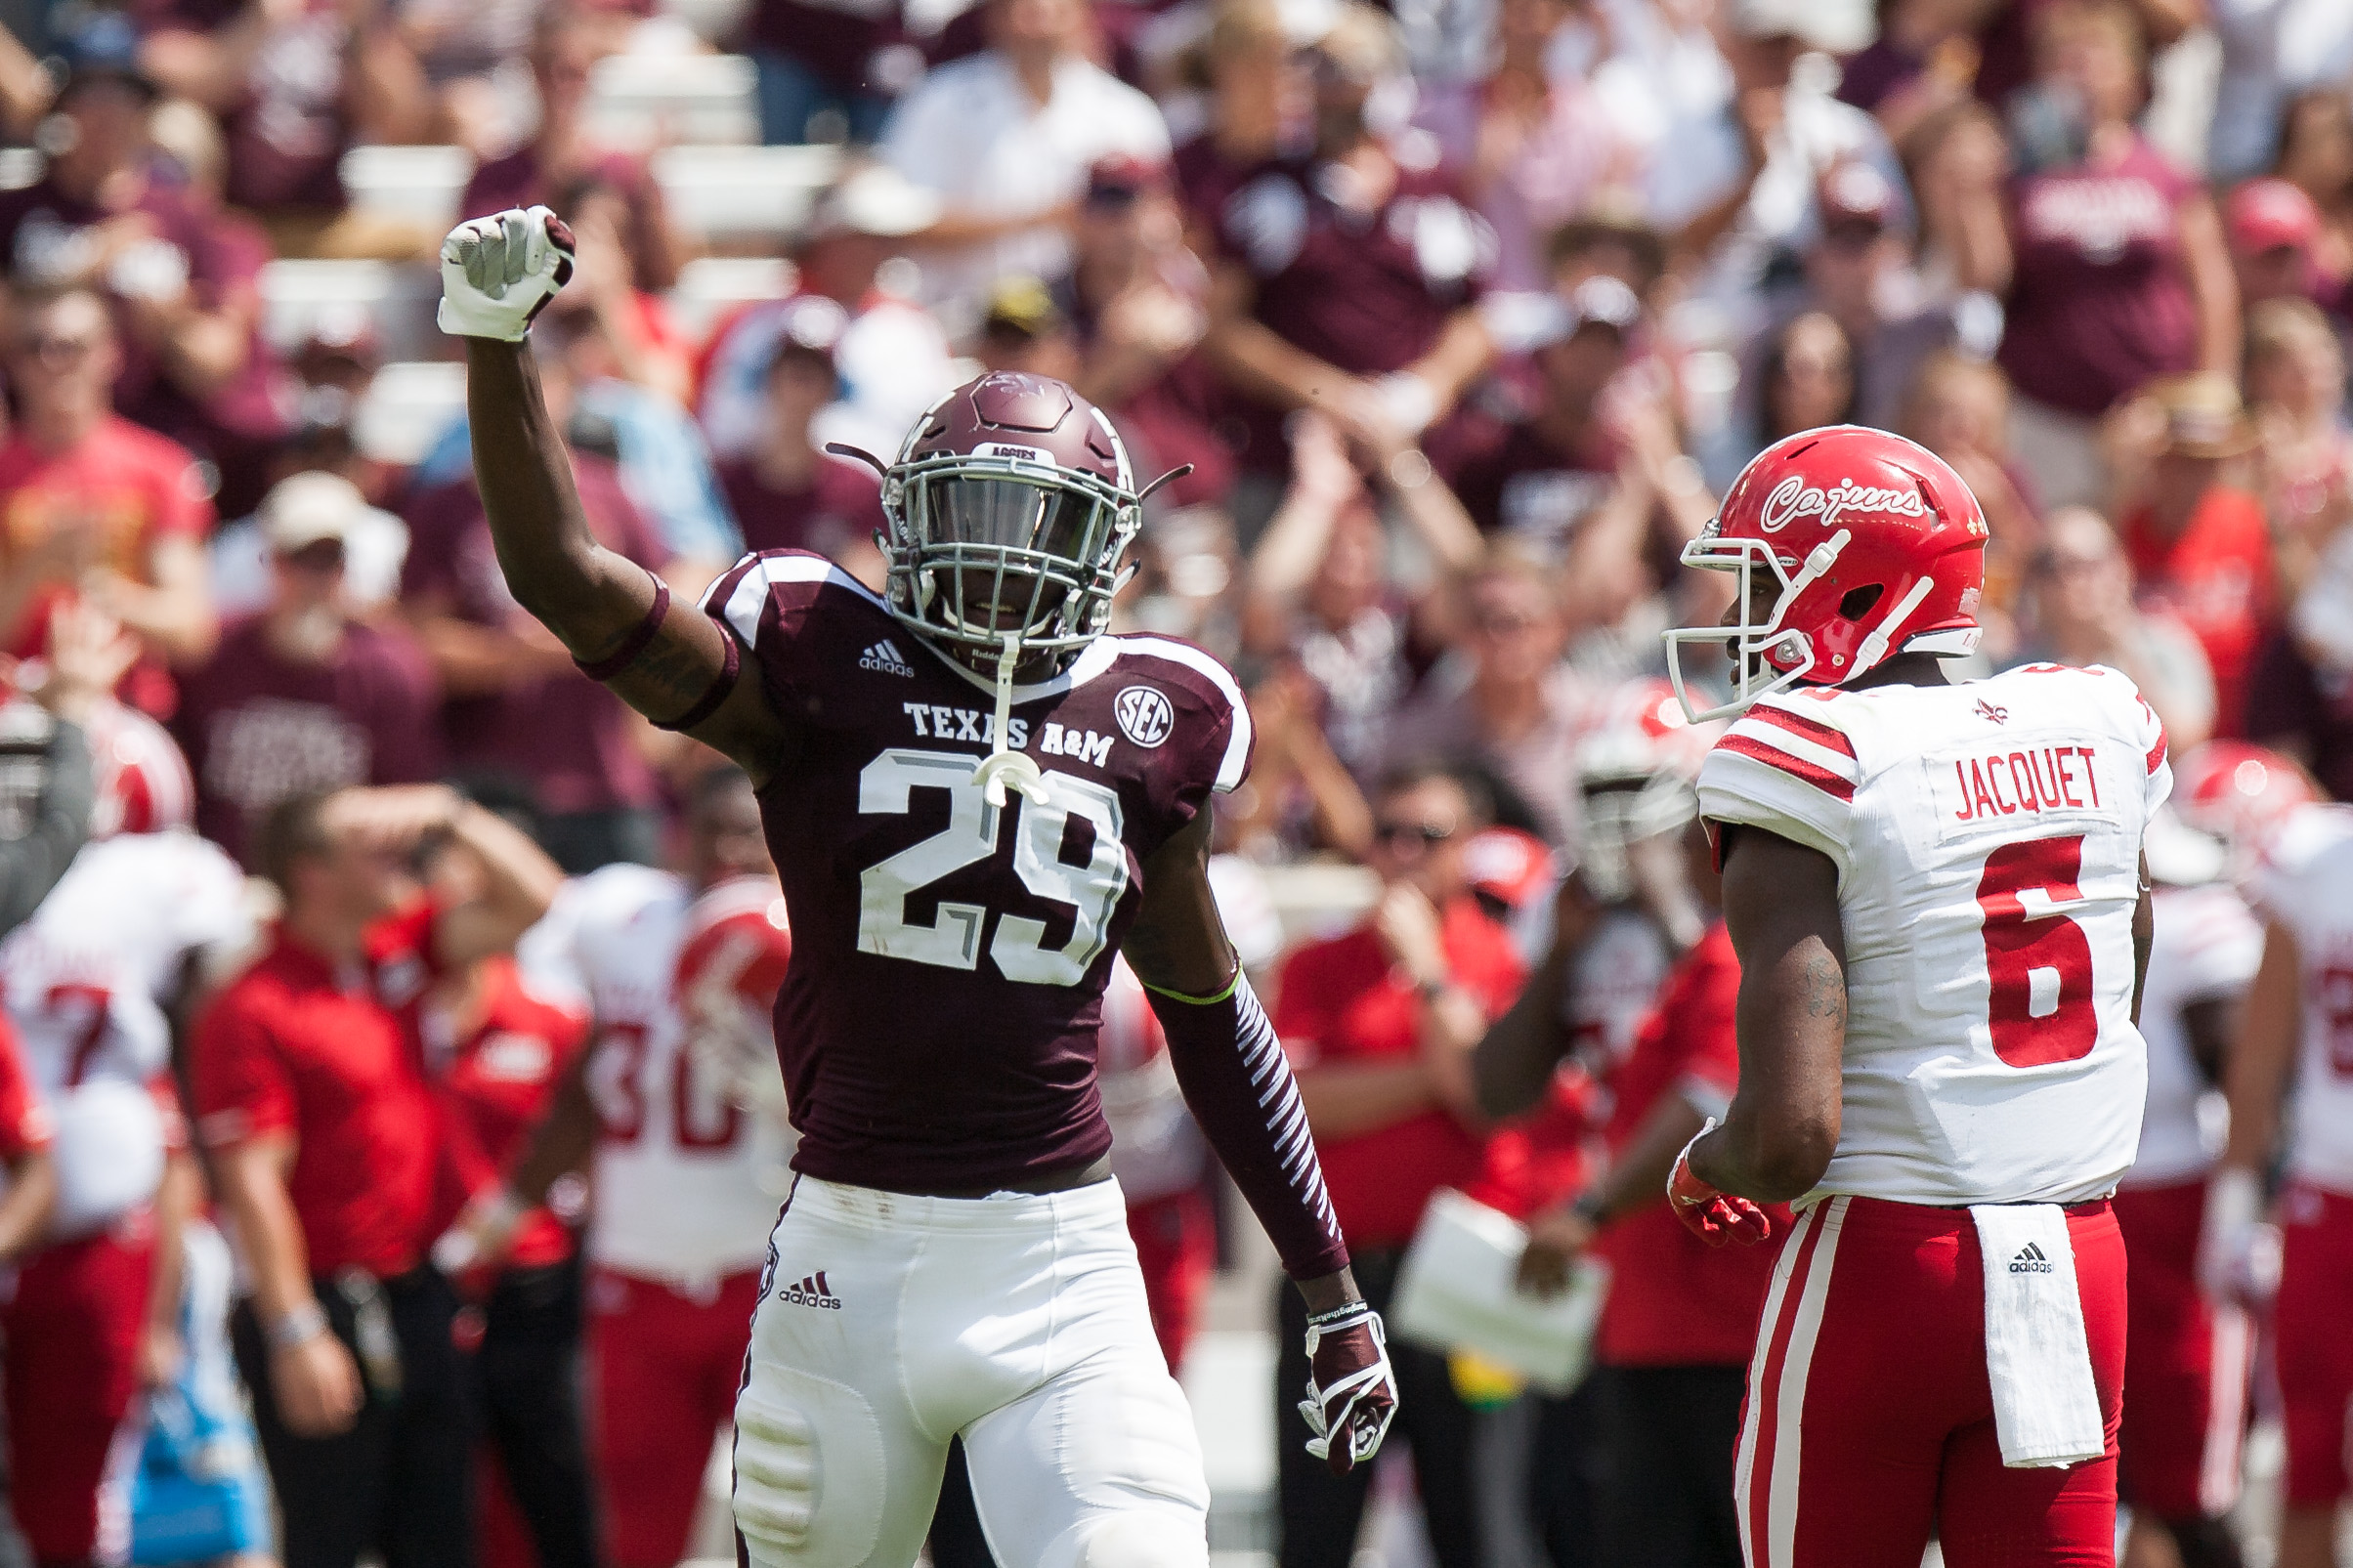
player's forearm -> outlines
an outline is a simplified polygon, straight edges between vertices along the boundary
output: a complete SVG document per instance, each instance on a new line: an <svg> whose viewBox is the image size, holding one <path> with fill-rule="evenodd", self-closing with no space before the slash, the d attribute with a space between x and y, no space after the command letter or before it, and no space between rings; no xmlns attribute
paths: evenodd
<svg viewBox="0 0 2353 1568"><path fill-rule="evenodd" d="M1534 1105L1545 1093L1567 1043L1561 1022L1569 970L1576 954L1557 949L1546 955L1507 1013L1490 1028L1476 1047L1471 1068L1479 1111L1496 1121L1516 1115Z"/></svg>
<svg viewBox="0 0 2353 1568"><path fill-rule="evenodd" d="M54 1207L57 1187L54 1165L48 1153L43 1150L30 1152L8 1165L6 1194L0 1196L0 1262L11 1262L22 1257L40 1242Z"/></svg>
<svg viewBox="0 0 2353 1568"><path fill-rule="evenodd" d="M468 336L468 414L475 471L502 573L517 602L564 642L576 657L593 660L611 654L644 619L657 591L650 573L600 546L590 530L578 496L567 449L545 406L540 381L527 345Z"/></svg>
<svg viewBox="0 0 2353 1568"><path fill-rule="evenodd" d="M221 1201L234 1222L250 1277L255 1311L266 1331L294 1312L317 1305L308 1266L307 1246L284 1183L283 1163L291 1159L291 1149L279 1138L250 1140L225 1151L216 1163Z"/></svg>
<svg viewBox="0 0 2353 1568"><path fill-rule="evenodd" d="M1296 1280L1321 1281L1347 1267L1348 1251L1327 1193L1306 1116L1289 1063L1246 978L1237 968L1226 992L1202 998L1148 989L1147 996L1167 1037L1170 1060L1188 1107L1279 1252L1286 1273Z"/></svg>
<svg viewBox="0 0 2353 1568"><path fill-rule="evenodd" d="M2301 1026L2301 967L2299 948L2291 932L2276 920L2268 927L2261 963L2248 990L2223 1077L2230 1114L2228 1138L2222 1164L2258 1172L2268 1167L2278 1143L2282 1108L2292 1074L2296 1044Z"/></svg>
<svg viewBox="0 0 2353 1568"><path fill-rule="evenodd" d="M507 1174L507 1186L519 1201L532 1207L541 1204L555 1180L585 1167L594 1151L598 1120L586 1084L586 1071L594 1049L593 1044L560 1082L546 1115L533 1131L524 1150Z"/></svg>

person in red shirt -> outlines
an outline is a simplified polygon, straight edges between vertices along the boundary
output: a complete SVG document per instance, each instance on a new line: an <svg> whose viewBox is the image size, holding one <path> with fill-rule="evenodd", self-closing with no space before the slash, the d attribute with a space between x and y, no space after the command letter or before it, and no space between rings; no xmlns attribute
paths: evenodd
<svg viewBox="0 0 2353 1568"><path fill-rule="evenodd" d="M2161 430L2161 444L2133 501L2122 507L2120 532L2143 602L2167 610L2198 638L2211 667L2217 699L2213 736L2230 740L2244 735L2250 677L2274 610L2276 597L2270 526L2259 497L2236 485L2227 466L2252 449L2256 437L2243 411L2238 391L2227 377L2198 373L2159 380L2144 395L2148 423Z"/></svg>
<svg viewBox="0 0 2353 1568"><path fill-rule="evenodd" d="M1711 1249L1677 1221L1663 1200L1668 1173L1683 1147L1728 1106L1739 1077L1735 1018L1739 966L1717 908L1721 888L1705 830L1694 821L1681 834L1690 888L1711 920L1704 936L1674 965L1610 1082L1606 1170L1583 1193L1536 1216L1519 1270L1521 1289L1547 1296L1564 1288L1571 1264L1590 1249L1613 1268L1595 1342L1598 1444L1610 1458L1612 1484L1596 1492L1599 1559L1623 1568L1737 1568L1742 1559L1733 1492L1733 1463L1747 1367L1774 1261L1762 1249ZM1500 1116L1519 1108L1497 1087L1530 1081L1524 1065L1556 1061L1576 1043L1564 1027L1559 988L1531 984L1521 1002L1481 1044L1476 1061L1484 1110ZM1573 877L1556 902L1555 958L1540 973L1578 974L1574 959L1602 933L1608 911ZM1768 1210L1777 1229L1788 1213L1776 1206Z"/></svg>
<svg viewBox="0 0 2353 1568"><path fill-rule="evenodd" d="M114 414L110 398L121 356L107 309L94 292L74 287L52 294L19 296L6 368L21 410L17 432L0 449L0 646L21 658L39 651L52 606L70 595L92 601L140 638L151 659L130 676L124 698L150 712L169 711L171 686L158 664L187 664L208 657L217 640L217 621L208 598L203 540L213 524L212 485L184 448Z"/></svg>
<svg viewBox="0 0 2353 1568"><path fill-rule="evenodd" d="M579 1399L582 1283L577 1232L553 1208L540 1206L522 1216L499 1265L459 1276L461 1289L478 1303L468 1319L480 1328L473 1365L488 1449L480 1512L479 1560L491 1568L596 1568L597 1524ZM525 1143L586 1042L588 1021L528 990L512 956L499 953L443 979L425 1009L424 1030L429 1056L437 1056L464 1189L492 1185ZM436 885L479 886L480 870L467 856L448 854ZM561 1207L578 1218L578 1184Z"/></svg>
<svg viewBox="0 0 2353 1568"><path fill-rule="evenodd" d="M1282 967L1272 1023L1295 1066L1305 1112L1360 1287L1378 1311L1386 1308L1403 1253L1433 1192L1476 1184L1484 1166L1485 1132L1472 1096L1471 1050L1519 992L1524 973L1508 933L1481 911L1471 891L1464 848L1485 822L1485 802L1466 781L1439 769L1409 769L1392 776L1376 796L1371 863L1385 886L1373 912L1351 932L1297 950ZM1472 1409L1454 1390L1444 1356L1398 1342L1390 1348L1400 1390L1398 1421L1412 1449L1433 1554L1441 1568L1479 1564L1484 1532L1474 1493ZM1281 1562L1288 1568L1349 1563L1371 1479L1364 1466L1339 1478L1287 1446L1280 1464ZM1309 1374L1305 1354L1287 1349L1276 1367L1279 1391L1303 1387ZM1282 1304L1284 1343L1305 1341L1305 1309L1287 1298Z"/></svg>
<svg viewBox="0 0 2353 1568"><path fill-rule="evenodd" d="M448 1120L422 1061L416 1012L431 980L505 950L547 909L560 874L518 828L438 785L301 795L275 809L260 834L262 868L283 898L283 912L259 958L213 1001L196 1024L190 1065L198 1135L212 1153L221 1205L235 1222L251 1287L232 1329L281 1512L286 1568L351 1568L364 1552L413 1568L471 1564L470 1410L453 1337L455 1293L425 1255L449 1204ZM419 894L408 869L419 846L444 840L474 852L486 869L481 896L453 906Z"/></svg>

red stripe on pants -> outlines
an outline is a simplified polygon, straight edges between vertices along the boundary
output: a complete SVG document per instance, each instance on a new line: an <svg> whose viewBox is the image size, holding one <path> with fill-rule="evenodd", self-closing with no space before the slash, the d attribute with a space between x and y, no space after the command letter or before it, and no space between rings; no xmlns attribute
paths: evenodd
<svg viewBox="0 0 2353 1568"><path fill-rule="evenodd" d="M1738 1483L1749 1568L1916 1568L1933 1532L1950 1568L2114 1568L2117 1433L2125 1346L2125 1259L2121 1235L2105 1203L2070 1211L2069 1227L2094 1377L2107 1425L2109 1457L2064 1469L2004 1467L1995 1434L1984 1338L1984 1274L1975 1226L1967 1211L1852 1198L1818 1205L1792 1233L1752 1375Z"/></svg>

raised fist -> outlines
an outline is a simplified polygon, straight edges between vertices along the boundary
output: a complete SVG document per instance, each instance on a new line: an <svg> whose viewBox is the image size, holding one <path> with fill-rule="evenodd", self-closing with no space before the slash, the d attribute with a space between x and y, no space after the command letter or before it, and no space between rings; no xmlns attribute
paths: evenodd
<svg viewBox="0 0 2353 1568"><path fill-rule="evenodd" d="M443 297L436 319L445 333L521 342L538 312L573 276L576 242L570 230L543 205L463 222L447 236L441 249Z"/></svg>

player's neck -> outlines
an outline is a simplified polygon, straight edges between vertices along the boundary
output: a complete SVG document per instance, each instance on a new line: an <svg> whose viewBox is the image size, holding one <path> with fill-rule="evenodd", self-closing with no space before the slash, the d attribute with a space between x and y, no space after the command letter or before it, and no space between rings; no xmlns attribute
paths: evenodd
<svg viewBox="0 0 2353 1568"><path fill-rule="evenodd" d="M1844 684L1847 690L1856 690L1885 686L1938 686L1951 684L1944 659L1932 655L1914 653L1897 655L1861 676Z"/></svg>

